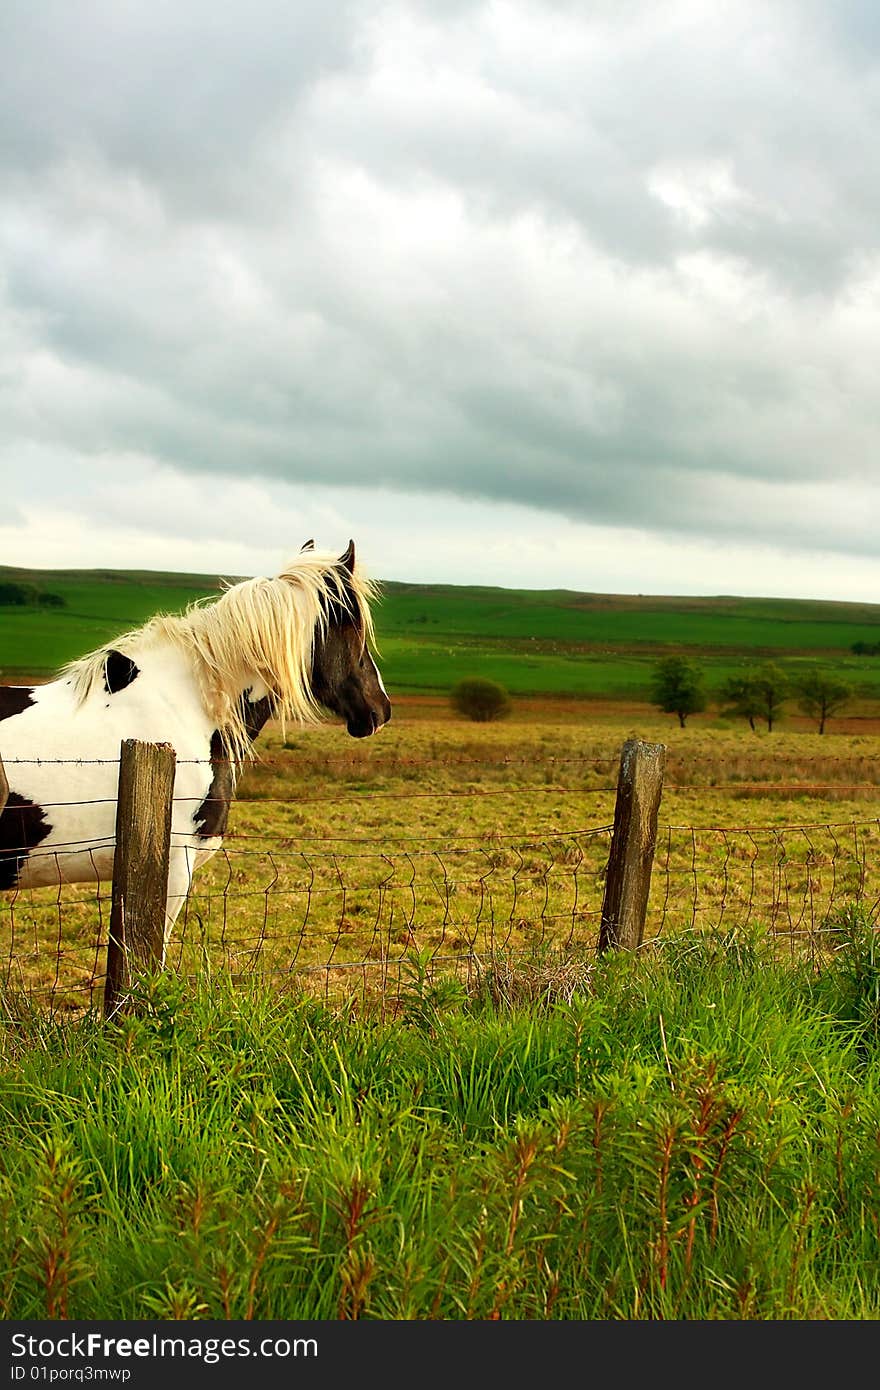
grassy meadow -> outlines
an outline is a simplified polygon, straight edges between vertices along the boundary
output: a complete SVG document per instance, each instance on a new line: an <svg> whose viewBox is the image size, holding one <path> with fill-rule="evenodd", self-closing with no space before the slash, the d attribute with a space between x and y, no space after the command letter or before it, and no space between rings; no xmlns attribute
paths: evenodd
<svg viewBox="0 0 880 1390"><path fill-rule="evenodd" d="M840 919L836 948L824 965L778 962L763 934L728 932L644 956L569 963L550 984L530 966L488 968L466 988L442 988L411 971L394 1018L337 1009L259 980L232 988L226 975L203 975L194 989L167 977L142 996L140 1013L108 1028L87 1017L72 1025L8 1006L0 1023L0 1118L6 1139L0 1157L0 1309L5 1319L845 1319L880 1317L877 1205L880 1118L879 967L871 928L855 916Z"/></svg>
<svg viewBox="0 0 880 1390"><path fill-rule="evenodd" d="M851 640L877 640L877 609L763 600L660 600L419 590L390 584L377 618L383 669L395 716L374 740L352 741L332 721L316 729L267 728L240 785L224 850L203 868L172 940L166 974L141 986L136 1013L107 1026L100 1019L110 886L9 894L0 905L5 954L0 1039L0 1309L5 1318L872 1319L880 1316L878 1244L880 959L874 937L880 899L877 660L848 655ZM755 658L860 671L861 695L822 734L791 705L772 734L705 712L683 728L645 702L640 679L669 647L691 653L714 676ZM666 745L666 770L644 947L634 957L596 957L620 745L631 736ZM78 608L0 612L0 679L40 673L191 595L184 576L78 577ZM515 693L509 719L479 726L451 713L446 692L454 678L493 674Z"/></svg>
<svg viewBox="0 0 880 1390"><path fill-rule="evenodd" d="M791 674L816 665L845 677L857 690L853 708L867 713L880 701L880 657L853 656L852 643L880 641L880 605L777 599L709 598L582 594L565 590L528 591L462 586L409 585L387 582L376 615L382 667L388 689L401 693L443 693L465 675L487 675L518 695L642 701L647 698L651 672L658 657L675 650L694 656L704 668L709 693L748 663L772 658ZM0 567L0 579L33 584L64 599L64 608L0 607L0 676L6 683L50 676L63 662L79 656L161 611L180 611L187 603L217 592L221 577L144 572L32 571Z"/></svg>
<svg viewBox="0 0 880 1390"><path fill-rule="evenodd" d="M292 974L325 1002L393 996L411 962L464 979L496 955L540 951L595 953L622 742L632 735L666 746L666 771L645 940L760 924L784 954L821 953L825 923L851 901L869 910L880 900L880 801L876 771L877 734L865 732L816 733L803 726L756 733L694 718L684 730L648 708L622 713L612 705L588 721L579 701L517 701L509 720L481 726L452 715L442 700L400 696L391 724L373 740L353 741L332 722L315 729L268 729L258 742L258 759L241 779L223 850L201 869L172 939L168 961L176 973L196 978L207 964L242 977ZM0 904L9 946L5 975L9 988L34 991L58 1010L78 1011L100 994L109 908L109 886L76 885L59 890L23 891Z"/></svg>

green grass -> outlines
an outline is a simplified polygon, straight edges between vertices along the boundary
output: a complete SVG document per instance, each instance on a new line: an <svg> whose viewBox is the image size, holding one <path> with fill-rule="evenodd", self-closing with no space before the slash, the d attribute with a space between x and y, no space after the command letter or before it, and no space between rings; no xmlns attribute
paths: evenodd
<svg viewBox="0 0 880 1390"><path fill-rule="evenodd" d="M380 641L383 678L391 693L446 692L459 680L477 674L501 683L511 694L531 696L547 695L602 699L648 701L652 674L660 652L556 652L509 650L499 644L478 641L440 643L384 636ZM880 659L849 656L773 655L777 664L793 678L803 668L817 666L851 682L861 702L880 700ZM723 682L731 675L740 674L752 663L767 659L759 655L722 656L698 649L693 657L703 671L710 697L717 696Z"/></svg>
<svg viewBox="0 0 880 1390"><path fill-rule="evenodd" d="M62 609L0 607L0 677L10 678L16 674L49 675L65 662L88 652L127 629L141 625L158 611L177 612L198 598L217 591L217 577L140 572L66 571L30 571L0 567L0 579L30 582L61 596L66 604Z"/></svg>
<svg viewBox="0 0 880 1390"><path fill-rule="evenodd" d="M625 648L662 645L711 647L731 651L814 651L847 650L855 640L876 640L880 617L880 605L779 599L716 597L709 598L587 594L562 590L534 591L483 588L476 586L419 586L386 584L382 612L383 630L396 635L408 631L463 636L475 635L506 642L529 641Z"/></svg>
<svg viewBox="0 0 880 1390"><path fill-rule="evenodd" d="M7 1319L56 1318L702 1319L860 1319L880 1316L876 1204L880 1107L879 970L870 926L851 915L824 967L777 964L759 938L736 934L669 945L654 955L547 969L547 959L511 969L497 961L468 995L456 983L426 976L416 959L395 1009L361 1017L260 985L232 990L223 976L204 978L193 996L167 978L142 997L143 1013L109 1029L90 1018L62 1025L6 1005L0 1075L0 1314Z"/></svg>
<svg viewBox="0 0 880 1390"><path fill-rule="evenodd" d="M853 657L849 650L855 640L876 641L880 630L880 605L773 599L666 597L582 594L563 590L532 591L464 586L423 586L387 583L376 615L383 674L391 692L446 692L460 679L477 674L496 680L514 694L646 700L654 662L668 650L686 650L701 661L711 693L745 664L773 656L793 674L806 663L835 671L854 683L860 701L880 700L880 658ZM0 567L0 578L32 583L64 597L66 606L59 610L0 608L0 678L9 682L28 675L43 676L160 611L179 611L192 600L218 592L218 576L106 571L27 571Z"/></svg>

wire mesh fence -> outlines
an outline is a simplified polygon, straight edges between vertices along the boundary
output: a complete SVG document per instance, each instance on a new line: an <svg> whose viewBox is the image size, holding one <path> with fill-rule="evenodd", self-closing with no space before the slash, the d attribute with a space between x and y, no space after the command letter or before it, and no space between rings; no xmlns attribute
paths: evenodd
<svg viewBox="0 0 880 1390"><path fill-rule="evenodd" d="M845 909L857 906L871 919L876 918L880 901L880 822L876 817L864 821L720 827L665 826L654 867L655 905L653 928L657 939L686 929L711 930L758 925L786 941L793 951L802 939L818 945L822 935L836 932Z"/></svg>
<svg viewBox="0 0 880 1390"><path fill-rule="evenodd" d="M466 978L499 957L589 956L597 950L614 811L617 763L610 757L503 759L392 760L377 760L371 774L316 757L314 778L305 779L295 756L267 758L234 803L224 847L199 868L170 940L165 966L185 978L221 969L241 980L261 974L335 998L394 992L414 958L431 971L453 971ZM815 814L818 784L829 777L835 793L859 794L861 815L772 822L743 815L739 824L676 823L661 812L644 940L646 948L688 933L751 926L767 929L787 950L824 950L843 913L855 904L874 917L880 907L880 821L870 760L863 756L797 768L795 784ZM0 929L3 933L2 981L7 990L61 1013L99 1006L104 987L111 904L110 882L65 883L67 857L99 854L95 847L71 843L53 850L59 881L51 888L17 888L0 895ZM720 762L702 782L686 779L673 763L664 794L734 786L745 800L761 794L763 811L795 778L791 767L769 766L763 782L741 768L732 784ZM307 821L316 810L332 809L333 823ZM518 807L486 818L486 806Z"/></svg>

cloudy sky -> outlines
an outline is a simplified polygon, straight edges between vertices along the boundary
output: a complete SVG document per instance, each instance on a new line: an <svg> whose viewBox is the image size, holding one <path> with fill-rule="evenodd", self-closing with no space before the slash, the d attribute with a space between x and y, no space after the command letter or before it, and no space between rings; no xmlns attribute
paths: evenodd
<svg viewBox="0 0 880 1390"><path fill-rule="evenodd" d="M272 573L307 537L342 550L351 535L378 578L651 593L764 593L880 601L880 8L871 0L399 0L2 0L0 25L0 564L48 566L119 566L235 574Z"/></svg>

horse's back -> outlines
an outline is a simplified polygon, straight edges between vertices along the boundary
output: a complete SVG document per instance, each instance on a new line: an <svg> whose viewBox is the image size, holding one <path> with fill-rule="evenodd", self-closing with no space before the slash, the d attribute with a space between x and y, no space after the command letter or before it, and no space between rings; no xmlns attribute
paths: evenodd
<svg viewBox="0 0 880 1390"><path fill-rule="evenodd" d="M0 687L0 753L10 788L6 807L0 816L0 888L39 887L65 882L107 881L112 875L120 749L124 739L172 743L178 756L173 822L180 842L193 833L192 811L211 784L209 723L194 694L181 685L175 689L140 680L118 689L96 688L79 702L72 682L64 678L33 687Z"/></svg>

